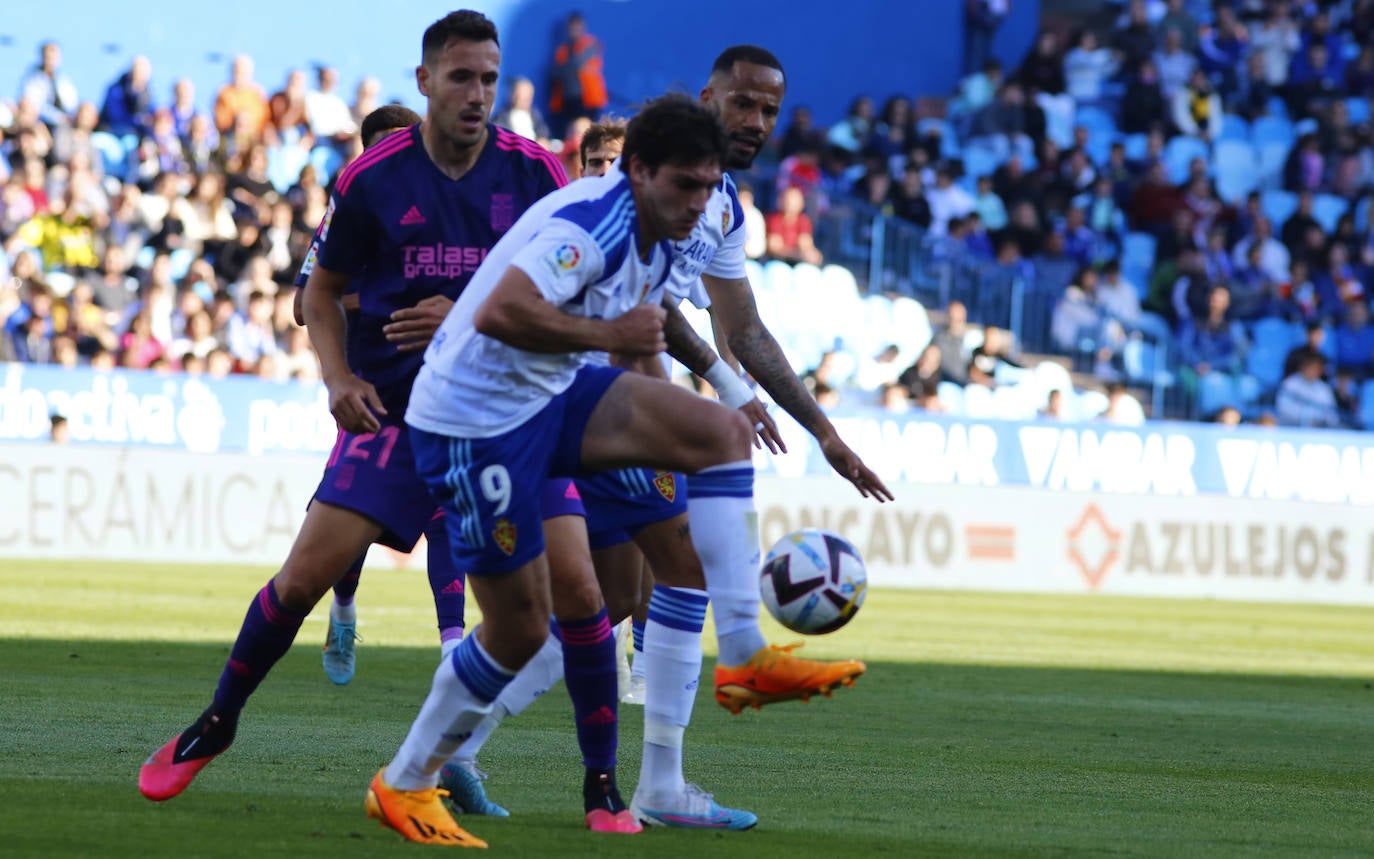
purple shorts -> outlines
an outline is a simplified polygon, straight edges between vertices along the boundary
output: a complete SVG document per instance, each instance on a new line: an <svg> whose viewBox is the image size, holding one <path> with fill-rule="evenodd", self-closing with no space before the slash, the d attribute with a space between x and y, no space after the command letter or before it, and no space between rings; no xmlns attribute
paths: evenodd
<svg viewBox="0 0 1374 859"><path fill-rule="evenodd" d="M408 427L401 421L389 422L384 420L381 429L375 434L355 435L341 430L313 499L361 514L381 526L384 532L377 542L400 552L410 552L439 508L416 471Z"/></svg>
<svg viewBox="0 0 1374 859"><path fill-rule="evenodd" d="M570 478L554 478L546 482L541 499L541 519L547 520L563 516L575 515L585 518L586 514L580 494L576 485Z"/></svg>

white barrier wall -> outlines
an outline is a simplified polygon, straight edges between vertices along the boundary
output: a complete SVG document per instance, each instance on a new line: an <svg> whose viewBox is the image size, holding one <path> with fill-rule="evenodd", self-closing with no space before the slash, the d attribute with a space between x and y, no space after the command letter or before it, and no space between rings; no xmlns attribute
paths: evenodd
<svg viewBox="0 0 1374 859"><path fill-rule="evenodd" d="M816 525L842 533L860 548L876 586L1069 593L1091 593L1359 604L1374 604L1374 531L1368 509L1345 505L1202 496L1166 497L999 487L898 485L896 503L882 505L861 498L839 479L760 477L756 491L764 547L796 528ZM159 450L0 444L0 558L53 558L279 565L289 548L323 464L321 456L202 454ZM423 550L408 557L376 549L372 562L421 567Z"/></svg>

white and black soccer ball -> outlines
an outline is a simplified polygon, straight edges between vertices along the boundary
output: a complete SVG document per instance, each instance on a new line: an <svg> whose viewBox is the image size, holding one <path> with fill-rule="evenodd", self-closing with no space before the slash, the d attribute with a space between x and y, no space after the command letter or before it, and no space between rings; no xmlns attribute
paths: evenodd
<svg viewBox="0 0 1374 859"><path fill-rule="evenodd" d="M866 567L857 549L838 534L810 527L790 533L777 542L767 554L762 569L760 583L762 601L774 618L790 630L809 635L829 633L842 627L852 619L863 604L867 588Z"/></svg>

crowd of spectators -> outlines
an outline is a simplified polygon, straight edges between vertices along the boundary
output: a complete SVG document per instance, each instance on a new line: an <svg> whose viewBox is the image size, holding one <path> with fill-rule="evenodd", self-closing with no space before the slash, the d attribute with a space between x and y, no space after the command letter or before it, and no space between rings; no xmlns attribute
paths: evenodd
<svg viewBox="0 0 1374 859"><path fill-rule="evenodd" d="M1374 159L1369 110L1374 94L1374 0L1128 0L1116 22L1071 33L1045 28L1020 67L1008 70L990 58L946 99L856 96L840 123L818 128L808 107L794 104L765 156L774 168L741 181L751 258L823 266L824 218L835 211L876 210L923 233L925 260L999 274L957 298L978 326L1004 327L1011 280L1026 284L1020 326L1008 340L1066 354L1115 393L1134 381L1129 345L1143 337L1168 347L1170 377L1211 416L1276 414L1281 424L1358 425L1361 390L1374 365L1374 330L1367 319L1374 276L1367 198L1374 192ZM330 177L358 151L357 124L378 102L378 82L365 78L347 99L333 68L293 71L270 96L245 55L233 59L228 80L210 100L200 100L186 78L159 92L148 60L136 57L102 94L78 93L63 71L60 46L47 42L13 102L0 101L0 359L304 380L319 376L307 335L291 321L292 281L325 208ZM576 141L588 120L574 119L563 141L551 140L530 81L521 79L497 120L559 152L575 176ZM1248 388L1255 348L1276 319L1311 335L1282 343L1282 373ZM882 369L881 402L938 407L916 365ZM982 357L964 350L940 379L965 384ZM1288 133L1267 149L1255 134L1277 123ZM1253 157L1253 176L1229 169L1233 152ZM1206 398L1219 375L1232 381L1228 396ZM938 320L954 306L931 308Z"/></svg>
<svg viewBox="0 0 1374 859"><path fill-rule="evenodd" d="M813 220L836 210L878 212L921 231L924 266L954 262L954 293L979 323L1007 325L1012 281L1024 284L1018 336L1038 352L1060 352L1107 385L1167 380L1181 395L1183 417L1270 419L1289 425L1361 426L1374 416L1374 403L1361 403L1360 392L1374 368L1374 331L1367 319L1374 278L1369 208L1374 195L1374 41L1374 0L1133 0L1111 4L1120 16L1077 30L1045 28L1020 67L1007 70L994 58L965 78L950 99L856 96L840 123L818 129L805 106L793 106L777 144L776 199L798 189ZM1284 360L1312 325L1327 338L1307 377ZM1145 338L1161 367L1131 366L1131 342ZM921 272L897 272L915 282Z"/></svg>

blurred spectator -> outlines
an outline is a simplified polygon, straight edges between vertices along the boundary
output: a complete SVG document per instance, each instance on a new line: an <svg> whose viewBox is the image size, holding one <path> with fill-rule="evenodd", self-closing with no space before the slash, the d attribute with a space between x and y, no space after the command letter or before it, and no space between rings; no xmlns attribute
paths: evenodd
<svg viewBox="0 0 1374 859"><path fill-rule="evenodd" d="M62 57L60 46L55 41L45 41L39 47L39 61L21 80L19 99L21 103L28 102L36 108L38 118L51 129L68 123L78 104L78 95L75 86L69 77L61 71Z"/></svg>
<svg viewBox="0 0 1374 859"><path fill-rule="evenodd" d="M784 159L807 147L820 151L824 139L814 127L812 113L809 107L798 105L791 108L789 123L782 134L778 149L778 159Z"/></svg>
<svg viewBox="0 0 1374 859"><path fill-rule="evenodd" d="M1212 372L1235 374L1242 370L1247 344L1243 327L1229 316L1229 290L1218 284L1210 289L1206 317L1185 319L1179 336L1183 362L1198 378Z"/></svg>
<svg viewBox="0 0 1374 859"><path fill-rule="evenodd" d="M861 360L855 372L854 381L855 386L864 391L874 391L897 382L902 369L897 363L901 349L895 344L889 344L878 353Z"/></svg>
<svg viewBox="0 0 1374 859"><path fill-rule="evenodd" d="M1045 405L1037 412L1037 416L1042 419L1052 421L1064 421L1066 417L1063 406L1063 392L1058 389L1051 389L1047 396Z"/></svg>
<svg viewBox="0 0 1374 859"><path fill-rule="evenodd" d="M295 68L289 72L283 88L271 96L268 102L268 120L263 138L269 146L293 145L301 141L311 131L307 108L308 82L304 72Z"/></svg>
<svg viewBox="0 0 1374 859"><path fill-rule="evenodd" d="M1016 79L1030 90L1053 94L1063 93L1066 86L1063 67L1064 59L1058 43L1058 37L1053 30L1046 29L1041 31L1031 52L1023 62Z"/></svg>
<svg viewBox="0 0 1374 859"><path fill-rule="evenodd" d="M936 386L942 381L955 381L946 377L942 368L943 363L941 347L932 341L922 351L914 363L901 372L896 381L912 392L923 386ZM963 349L961 340L959 349Z"/></svg>
<svg viewBox="0 0 1374 859"><path fill-rule="evenodd" d="M1306 322L1305 329L1305 339L1303 343L1290 350L1285 358L1283 373L1285 378L1299 372L1304 361L1310 356L1324 357L1326 353L1324 347L1327 334L1326 329L1320 322Z"/></svg>
<svg viewBox="0 0 1374 859"><path fill-rule="evenodd" d="M331 145L343 155L346 146L357 132L358 128L347 103L337 91L338 79L337 70L327 65L319 65L316 70L316 87L305 94L305 108L311 133L318 142Z"/></svg>
<svg viewBox="0 0 1374 859"><path fill-rule="evenodd" d="M1108 318L1114 320L1126 331L1134 330L1138 325L1141 311L1138 288L1126 280L1122 274L1119 262L1115 259L1109 259L1103 265L1097 289L1098 304Z"/></svg>
<svg viewBox="0 0 1374 859"><path fill-rule="evenodd" d="M1272 87L1282 87L1287 81L1291 59L1301 48L1301 39L1297 25L1289 16L1286 3L1271 3L1265 20L1252 29L1251 40L1252 55L1257 55L1262 58L1264 81Z"/></svg>
<svg viewBox="0 0 1374 859"><path fill-rule="evenodd" d="M1004 366L1019 368L1024 366L1012 357L1010 340L1002 329L994 326L987 326L984 331L984 338L982 343L974 349L968 364L968 384L977 384L991 388L996 386L995 376L998 369Z"/></svg>
<svg viewBox="0 0 1374 859"><path fill-rule="evenodd" d="M564 134L572 120L581 117L595 119L598 113L606 107L609 101L604 77L601 41L587 31L584 15L574 11L566 19L566 38L559 44L554 53L549 103L555 134Z"/></svg>
<svg viewBox="0 0 1374 859"><path fill-rule="evenodd" d="M946 322L936 330L931 343L938 347L941 360L941 378L962 385L968 381L968 361L964 344L968 334L966 305L959 301L951 301L946 310Z"/></svg>
<svg viewBox="0 0 1374 859"><path fill-rule="evenodd" d="M1257 244L1260 248L1259 266L1272 281L1283 282L1288 279L1291 256L1286 247L1272 235L1272 225L1268 217L1261 216L1254 219L1253 232L1238 241L1232 251L1233 262L1238 269L1245 264L1251 246Z"/></svg>
<svg viewBox="0 0 1374 859"><path fill-rule="evenodd" d="M1224 96L1236 92L1238 85L1238 75L1249 50L1249 33L1237 16L1233 7L1217 3L1215 11L1216 18L1214 25L1199 34L1198 53L1202 68L1218 91Z"/></svg>
<svg viewBox="0 0 1374 859"><path fill-rule="evenodd" d="M1182 35L1178 29L1171 29L1164 32L1161 50L1155 53L1153 59L1159 75L1161 92L1166 101L1172 101L1177 93L1186 87L1197 64L1196 58L1185 47Z"/></svg>
<svg viewBox="0 0 1374 859"><path fill-rule="evenodd" d="M1081 268L1074 280L1065 289L1054 308L1051 326L1051 339L1058 350L1068 354L1077 354L1085 343L1091 348L1099 341L1105 320L1097 295L1098 272L1090 268Z"/></svg>
<svg viewBox="0 0 1374 859"><path fill-rule="evenodd" d="M1242 421L1242 416L1239 410L1234 406L1226 405L1216 411L1209 419L1210 422L1223 426L1232 427L1240 425Z"/></svg>
<svg viewBox="0 0 1374 859"><path fill-rule="evenodd" d="M1194 68L1187 83L1174 94L1171 107L1171 116L1174 127L1178 133L1214 141L1220 136L1224 115L1222 101L1205 72L1200 68Z"/></svg>
<svg viewBox="0 0 1374 859"><path fill-rule="evenodd" d="M1156 24L1157 32L1167 35L1171 30L1179 33L1184 50L1193 53L1198 50L1199 40L1199 23L1185 8L1184 0L1167 0L1167 11Z"/></svg>
<svg viewBox="0 0 1374 859"><path fill-rule="evenodd" d="M172 100L168 109L172 113L175 124L177 134L183 137L189 136L192 119L198 116L205 116L204 112L196 108L194 84L189 78L179 78L174 83L172 93Z"/></svg>
<svg viewBox="0 0 1374 859"><path fill-rule="evenodd" d="M883 384L879 390L879 405L887 412L891 414L905 414L911 410L910 392L902 385L894 383Z"/></svg>
<svg viewBox="0 0 1374 859"><path fill-rule="evenodd" d="M233 314L228 327L227 345L233 356L246 367L253 367L262 356L276 353L278 349L272 324L273 303L263 292L253 292L248 296L245 312Z"/></svg>
<svg viewBox="0 0 1374 859"><path fill-rule="evenodd" d="M934 235L942 235L945 231L950 218L965 216L974 210L975 199L954 181L955 177L953 168L947 165L942 165L936 169L934 187L926 190L926 197L931 213L930 231Z"/></svg>
<svg viewBox="0 0 1374 859"><path fill-rule="evenodd" d="M70 441L70 427L67 417L55 412L50 415L50 426L49 441L54 444L61 445L67 445Z"/></svg>
<svg viewBox="0 0 1374 859"><path fill-rule="evenodd" d="M805 262L820 266L823 261L821 253L814 244L814 235L811 219L804 213L805 200L799 188L791 187L782 192L779 202L779 210L767 216L768 253L772 257L790 262Z"/></svg>
<svg viewBox="0 0 1374 859"><path fill-rule="evenodd" d="M841 121L830 127L826 136L827 142L850 153L858 153L865 147L873 129L875 108L872 98L866 95L860 95L851 102L846 115Z"/></svg>
<svg viewBox="0 0 1374 859"><path fill-rule="evenodd" d="M381 86L380 81L374 77L365 77L358 84L355 90L354 102L350 107L354 122L360 127L364 119L371 113L380 106L379 102Z"/></svg>
<svg viewBox="0 0 1374 859"><path fill-rule="evenodd" d="M493 120L498 125L508 129L525 138L543 143L550 139L550 130L542 114L534 104L535 90L533 82L526 77L516 77L511 85L509 100L503 109L497 112Z"/></svg>
<svg viewBox="0 0 1374 859"><path fill-rule="evenodd" d="M1123 68L1128 74L1139 72L1142 64L1152 56L1156 48L1155 34L1147 15L1144 0L1131 0L1128 7L1125 24L1117 33L1114 39L1114 46L1121 55Z"/></svg>
<svg viewBox="0 0 1374 859"><path fill-rule="evenodd" d="M1346 303L1345 323L1335 331L1336 356L1336 367L1338 372L1346 372L1359 381L1366 379L1374 368L1374 327L1369 324L1369 306L1361 297Z"/></svg>
<svg viewBox="0 0 1374 859"><path fill-rule="evenodd" d="M963 66L966 75L981 67L991 54L993 37L1010 12L1012 0L965 0Z"/></svg>
<svg viewBox="0 0 1374 859"><path fill-rule="evenodd" d="M1334 391L1324 379L1325 359L1319 355L1304 357L1297 372L1287 376L1279 386L1275 402L1275 410L1278 423L1285 426L1306 427L1335 427L1341 424Z"/></svg>
<svg viewBox="0 0 1374 859"><path fill-rule="evenodd" d="M116 135L135 134L144 135L152 132L152 115L155 108L151 88L151 64L145 56L134 57L129 69L107 87L99 116L100 128Z"/></svg>
<svg viewBox="0 0 1374 859"><path fill-rule="evenodd" d="M119 345L120 351L119 366L132 369L146 369L152 361L163 354L164 345L155 338L152 332L152 313L147 310L142 310L134 315L128 330L120 339Z"/></svg>
<svg viewBox="0 0 1374 859"><path fill-rule="evenodd" d="M221 87L215 100L214 111L215 126L220 135L226 137L244 132L256 140L263 133L270 115L267 99L262 87L253 80L254 67L252 59L246 55L239 55L232 60L230 81Z"/></svg>
<svg viewBox="0 0 1374 859"><path fill-rule="evenodd" d="M765 217L756 205L753 188L748 183L740 183L736 191L744 217L745 231L745 254L747 258L759 260L767 253L767 231Z"/></svg>
<svg viewBox="0 0 1374 859"><path fill-rule="evenodd" d="M1102 99L1104 85L1117 73L1118 61L1111 50L1098 44L1097 35L1092 29L1085 28L1079 34L1075 47L1066 54L1063 61L1066 91L1080 106L1094 104Z"/></svg>
<svg viewBox="0 0 1374 859"><path fill-rule="evenodd" d="M947 413L950 408L940 399L937 387L933 386L924 386L918 391L911 391L911 398L917 408L926 413Z"/></svg>
<svg viewBox="0 0 1374 859"><path fill-rule="evenodd" d="M1127 426L1137 426L1143 423L1144 418L1143 409L1139 402L1131 395L1125 384L1117 382L1109 384L1106 390L1108 401L1107 407L1099 416L1099 420L1109 423Z"/></svg>

